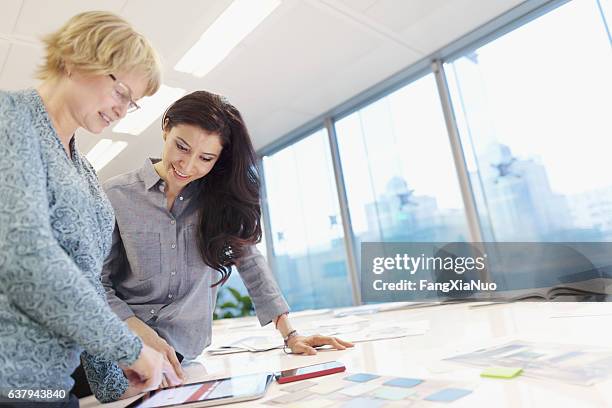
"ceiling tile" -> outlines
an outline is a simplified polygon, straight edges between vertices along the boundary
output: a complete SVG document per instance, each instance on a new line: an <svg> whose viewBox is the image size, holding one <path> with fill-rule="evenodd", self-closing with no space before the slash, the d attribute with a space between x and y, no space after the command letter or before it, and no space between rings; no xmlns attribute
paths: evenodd
<svg viewBox="0 0 612 408"><path fill-rule="evenodd" d="M298 2L293 8L277 15L257 31L256 35L244 42L240 48L233 51L227 59L201 81L202 87L224 94L231 99L233 95L248 95L254 97L254 104L249 107L251 117L262 120L272 111L282 108L297 98L301 98L326 81L339 69L353 63L381 45L381 39L353 22L326 13L303 2Z"/></svg>
<svg viewBox="0 0 612 408"><path fill-rule="evenodd" d="M204 32L232 2L232 0L180 0L180 7L175 6L169 7L168 2L144 0L129 0L123 9L121 14L149 39L163 56L166 70L172 70L177 61L188 51Z"/></svg>
<svg viewBox="0 0 612 408"><path fill-rule="evenodd" d="M505 0L491 1L455 0L444 2L444 7L439 7L435 13L428 14L413 24L401 30L399 34L405 42L418 49L426 50L430 53L450 43L523 2L523 0Z"/></svg>
<svg viewBox="0 0 612 408"><path fill-rule="evenodd" d="M16 90L35 86L37 82L35 78L35 72L42 60L43 54L42 48L32 45L14 42L11 46L0 77L0 89L9 90Z"/></svg>
<svg viewBox="0 0 612 408"><path fill-rule="evenodd" d="M7 59L10 48L10 44L8 41L0 40L0 78L2 75L3 69L6 59Z"/></svg>
<svg viewBox="0 0 612 408"><path fill-rule="evenodd" d="M2 0L2 11L0 14L0 36L5 35L12 34L13 29L18 18L22 3L22 0Z"/></svg>
<svg viewBox="0 0 612 408"><path fill-rule="evenodd" d="M347 65L340 67L331 74L327 80L320 83L314 88L291 101L287 106L293 109L304 112L311 112L318 115L339 105L351 97L355 96L394 74L421 59L423 55L412 52L397 44L390 42L385 44Z"/></svg>
<svg viewBox="0 0 612 408"><path fill-rule="evenodd" d="M377 2L379 0L338 0L346 6L354 10L361 12L365 11L367 9ZM339 1L337 0L331 0L334 1Z"/></svg>
<svg viewBox="0 0 612 408"><path fill-rule="evenodd" d="M412 0L408 1L402 0L379 0L365 11L365 15L394 32L399 32L414 25L419 21L424 19L428 16L436 13L438 9L453 2L446 0Z"/></svg>
<svg viewBox="0 0 612 408"><path fill-rule="evenodd" d="M69 18L79 13L86 11L97 10L109 11L119 13L126 0L63 0L59 2L43 0L24 0L22 11L15 30L15 34L36 38L54 31L61 27Z"/></svg>
<svg viewBox="0 0 612 408"><path fill-rule="evenodd" d="M268 112L265 118L258 120L255 125L249 127L250 132L255 149L259 149L271 143L295 128L295 123L305 123L313 119L317 115L311 115L294 111L289 109L279 109L279 110ZM247 124L250 123L248 117L245 117Z"/></svg>

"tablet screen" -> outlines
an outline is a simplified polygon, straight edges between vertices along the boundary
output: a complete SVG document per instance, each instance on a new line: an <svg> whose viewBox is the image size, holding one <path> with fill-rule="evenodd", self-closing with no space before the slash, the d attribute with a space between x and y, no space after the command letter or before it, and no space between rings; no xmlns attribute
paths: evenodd
<svg viewBox="0 0 612 408"><path fill-rule="evenodd" d="M230 399L262 395L265 391L268 384L271 378L270 374L255 374L184 385L166 389L152 391L145 394L145 395L128 406L130 408L158 408L207 401L223 399L228 399L228 404Z"/></svg>

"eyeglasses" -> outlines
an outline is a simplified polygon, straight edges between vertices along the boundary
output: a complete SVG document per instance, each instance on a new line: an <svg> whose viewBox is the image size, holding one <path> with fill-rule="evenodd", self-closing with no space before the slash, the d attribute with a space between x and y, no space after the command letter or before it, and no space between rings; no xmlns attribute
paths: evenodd
<svg viewBox="0 0 612 408"><path fill-rule="evenodd" d="M110 78L115 82L114 87L112 92L112 96L118 101L127 106L127 113L131 113L141 108L137 103L133 101L129 87L118 80L113 74L109 74Z"/></svg>

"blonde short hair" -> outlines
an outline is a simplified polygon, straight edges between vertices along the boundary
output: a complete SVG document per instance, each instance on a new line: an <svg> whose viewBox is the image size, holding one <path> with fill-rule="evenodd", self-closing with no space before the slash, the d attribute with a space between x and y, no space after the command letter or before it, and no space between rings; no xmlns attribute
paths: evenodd
<svg viewBox="0 0 612 408"><path fill-rule="evenodd" d="M98 11L91 11L76 15L66 22L59 30L44 37L43 41L46 46L46 54L45 59L38 71L38 78L44 80L58 78L65 74L67 65L76 70L87 74L98 75L104 75L136 70L144 75L148 82L145 92L146 97L152 95L159 89L161 82L161 67L159 56L145 37L139 33L127 22L118 16L108 12Z"/></svg>

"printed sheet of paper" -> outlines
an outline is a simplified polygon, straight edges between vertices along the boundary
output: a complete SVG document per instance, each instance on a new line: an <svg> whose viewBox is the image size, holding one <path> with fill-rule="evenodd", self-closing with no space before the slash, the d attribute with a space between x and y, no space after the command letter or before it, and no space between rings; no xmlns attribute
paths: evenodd
<svg viewBox="0 0 612 408"><path fill-rule="evenodd" d="M586 346L537 343L521 341L512 342L482 349L448 358L445 360L481 367L515 367L523 369L523 375L531 377L554 380L581 385L590 385L608 378L612 376L612 349L608 349Z"/></svg>

